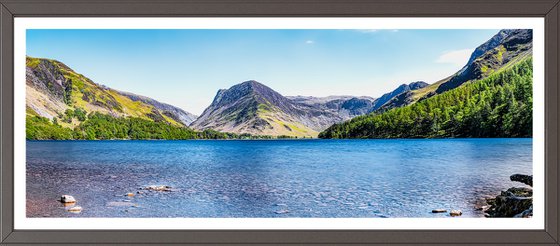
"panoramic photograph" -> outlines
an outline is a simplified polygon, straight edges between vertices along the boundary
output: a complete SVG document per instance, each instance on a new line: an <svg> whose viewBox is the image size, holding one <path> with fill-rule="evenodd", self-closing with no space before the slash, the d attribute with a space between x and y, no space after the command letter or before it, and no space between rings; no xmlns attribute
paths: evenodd
<svg viewBox="0 0 560 246"><path fill-rule="evenodd" d="M26 148L25 211L28 218L447 218L532 218L533 212L533 29L26 29L25 120Z"/></svg>

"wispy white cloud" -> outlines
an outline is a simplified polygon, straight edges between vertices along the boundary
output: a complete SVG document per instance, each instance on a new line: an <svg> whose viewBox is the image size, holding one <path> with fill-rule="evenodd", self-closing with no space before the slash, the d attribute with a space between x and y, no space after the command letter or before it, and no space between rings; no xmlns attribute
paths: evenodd
<svg viewBox="0 0 560 246"><path fill-rule="evenodd" d="M462 49L460 50L454 50L445 52L438 57L436 61L436 63L445 63L459 65L465 65L473 51L473 49Z"/></svg>
<svg viewBox="0 0 560 246"><path fill-rule="evenodd" d="M306 40L305 43L308 44L313 44L316 43L312 40Z"/></svg>
<svg viewBox="0 0 560 246"><path fill-rule="evenodd" d="M374 33L379 31L379 29L360 29L357 31L364 33Z"/></svg>
<svg viewBox="0 0 560 246"><path fill-rule="evenodd" d="M390 32L397 32L400 30L396 29L359 29L356 31L363 33L375 33L383 31Z"/></svg>

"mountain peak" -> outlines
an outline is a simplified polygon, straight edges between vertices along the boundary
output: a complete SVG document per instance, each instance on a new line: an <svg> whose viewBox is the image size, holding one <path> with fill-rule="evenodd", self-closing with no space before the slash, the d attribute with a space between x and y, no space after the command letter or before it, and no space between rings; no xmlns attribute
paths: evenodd
<svg viewBox="0 0 560 246"><path fill-rule="evenodd" d="M255 80L247 80L249 81L245 81L237 85L244 85L255 86L259 86L259 85L263 86L263 84Z"/></svg>
<svg viewBox="0 0 560 246"><path fill-rule="evenodd" d="M268 91L272 91L272 89L261 83L257 81L253 80L249 80L235 85L229 88L227 91L231 91L231 90L235 91L238 90L248 92L252 91L261 92Z"/></svg>
<svg viewBox="0 0 560 246"><path fill-rule="evenodd" d="M403 93L409 92L410 91L415 90L428 86L427 82L421 81L415 81L417 82L412 82L408 84L403 83L394 90L390 92L383 95L377 99L375 101L373 106L371 110L374 111L380 108L384 105L392 100L396 97Z"/></svg>
<svg viewBox="0 0 560 246"><path fill-rule="evenodd" d="M241 99L241 98L257 96L261 98L270 98L271 100L275 100L282 97L279 93L276 92L272 89L261 83L254 80L250 80L232 86L228 89L220 89L217 93L212 104L219 105L224 105L233 103Z"/></svg>
<svg viewBox="0 0 560 246"><path fill-rule="evenodd" d="M415 90L428 86L429 84L423 81L415 81L417 82L413 82L408 85L410 89L411 90Z"/></svg>
<svg viewBox="0 0 560 246"><path fill-rule="evenodd" d="M502 44L508 40L512 39L519 38L526 40L532 39L532 29L502 29L490 39L481 45L476 48L471 55L465 67L472 63L475 60L487 52L497 47Z"/></svg>
<svg viewBox="0 0 560 246"><path fill-rule="evenodd" d="M269 135L276 136L280 135L314 137L322 130L334 123L342 121L345 116L338 115L338 111L343 111L345 115L366 113L367 109L372 103L373 99L363 98L348 98L341 100L336 99L320 104L301 102L308 100L314 101L314 98L297 98L293 100L284 96L265 85L252 79L232 86L228 89L219 90L212 104L206 108L200 117L189 126L197 130L212 129L225 132L232 132L240 134L246 133L260 135Z"/></svg>

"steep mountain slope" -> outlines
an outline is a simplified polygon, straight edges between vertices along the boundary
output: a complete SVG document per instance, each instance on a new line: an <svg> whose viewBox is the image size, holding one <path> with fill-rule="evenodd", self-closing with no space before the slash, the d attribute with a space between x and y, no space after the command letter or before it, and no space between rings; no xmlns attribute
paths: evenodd
<svg viewBox="0 0 560 246"><path fill-rule="evenodd" d="M324 129L334 123L344 120L333 111L325 111L315 106L303 103L297 103L285 97L268 87L256 81L247 81L242 83L235 85L228 89L219 90L212 103L197 120L192 123L191 127L198 130L209 129L226 132L241 133L247 133L257 135L270 135L277 136L282 135L304 137L316 137L319 131Z"/></svg>
<svg viewBox="0 0 560 246"><path fill-rule="evenodd" d="M467 63L461 70L447 78L441 80L433 84L417 90L405 92L395 97L377 110L382 112L394 108L408 105L458 87L467 82L481 79L487 77L493 73L507 67L516 62L532 55L532 30L528 29L507 29L502 30L486 42L475 49Z"/></svg>
<svg viewBox="0 0 560 246"><path fill-rule="evenodd" d="M320 133L319 137L324 138L424 138L457 137L532 137L532 80L533 76L532 58L528 57L514 63L493 74L486 78L469 83L407 106L397 108L381 113L359 116L343 123L333 125L326 130Z"/></svg>
<svg viewBox="0 0 560 246"><path fill-rule="evenodd" d="M36 115L56 121L66 127L74 128L84 119L75 115L85 115L93 112L97 112L115 117L134 117L159 122L163 122L177 126L186 126L194 119L193 115L173 106L159 102L149 98L115 90L95 83L88 78L77 73L61 62L53 60L27 57L26 62L26 102L28 115Z"/></svg>
<svg viewBox="0 0 560 246"><path fill-rule="evenodd" d="M163 115L167 116L176 121L181 123L186 126L190 125L195 119L196 121L197 116L191 113L185 111L179 108L166 103L162 103L151 98L139 95L134 94L129 92L118 91L118 93L129 98L134 101L139 101L152 106L159 110Z"/></svg>
<svg viewBox="0 0 560 246"><path fill-rule="evenodd" d="M416 81L418 82L413 82L409 84L403 84L398 87L394 90L381 96L380 98L376 99L376 100L373 106L370 111L371 112L376 110L380 108L389 102L390 102L395 98L404 93L405 93L423 88L429 85L425 82L421 81Z"/></svg>
<svg viewBox="0 0 560 246"><path fill-rule="evenodd" d="M441 84L436 91L438 94L457 87L466 82L471 80L475 80L486 77L490 74L500 69L511 61L516 61L520 58L525 57L532 54L532 30L528 29L520 30L502 30L488 41L476 49L471 56L467 65L448 81Z"/></svg>

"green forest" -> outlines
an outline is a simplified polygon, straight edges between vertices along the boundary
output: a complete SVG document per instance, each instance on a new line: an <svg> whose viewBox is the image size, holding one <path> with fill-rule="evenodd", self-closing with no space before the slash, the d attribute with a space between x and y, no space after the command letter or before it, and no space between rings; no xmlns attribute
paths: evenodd
<svg viewBox="0 0 560 246"><path fill-rule="evenodd" d="M526 58L483 79L466 83L460 87L404 107L394 109L381 113L373 113L357 117L345 122L333 125L319 134L319 138L439 138L458 137L465 138L488 137L532 137L532 80L533 76L532 65L532 58Z"/></svg>
<svg viewBox="0 0 560 246"><path fill-rule="evenodd" d="M171 125L165 122L157 122L139 118L130 117L126 118L122 117L118 118L96 112L86 115L84 110L78 109L74 111L67 110L62 119L70 123L74 117L82 122L73 129L61 126L54 117L52 123L49 119L35 115L28 115L26 121L26 139L31 140L99 140L122 139L140 140L153 139L165 139L169 140L192 139L257 139L290 138L287 136L280 136L276 137L245 134L239 134L219 132L209 129L199 132L193 130L187 127L180 127Z"/></svg>

